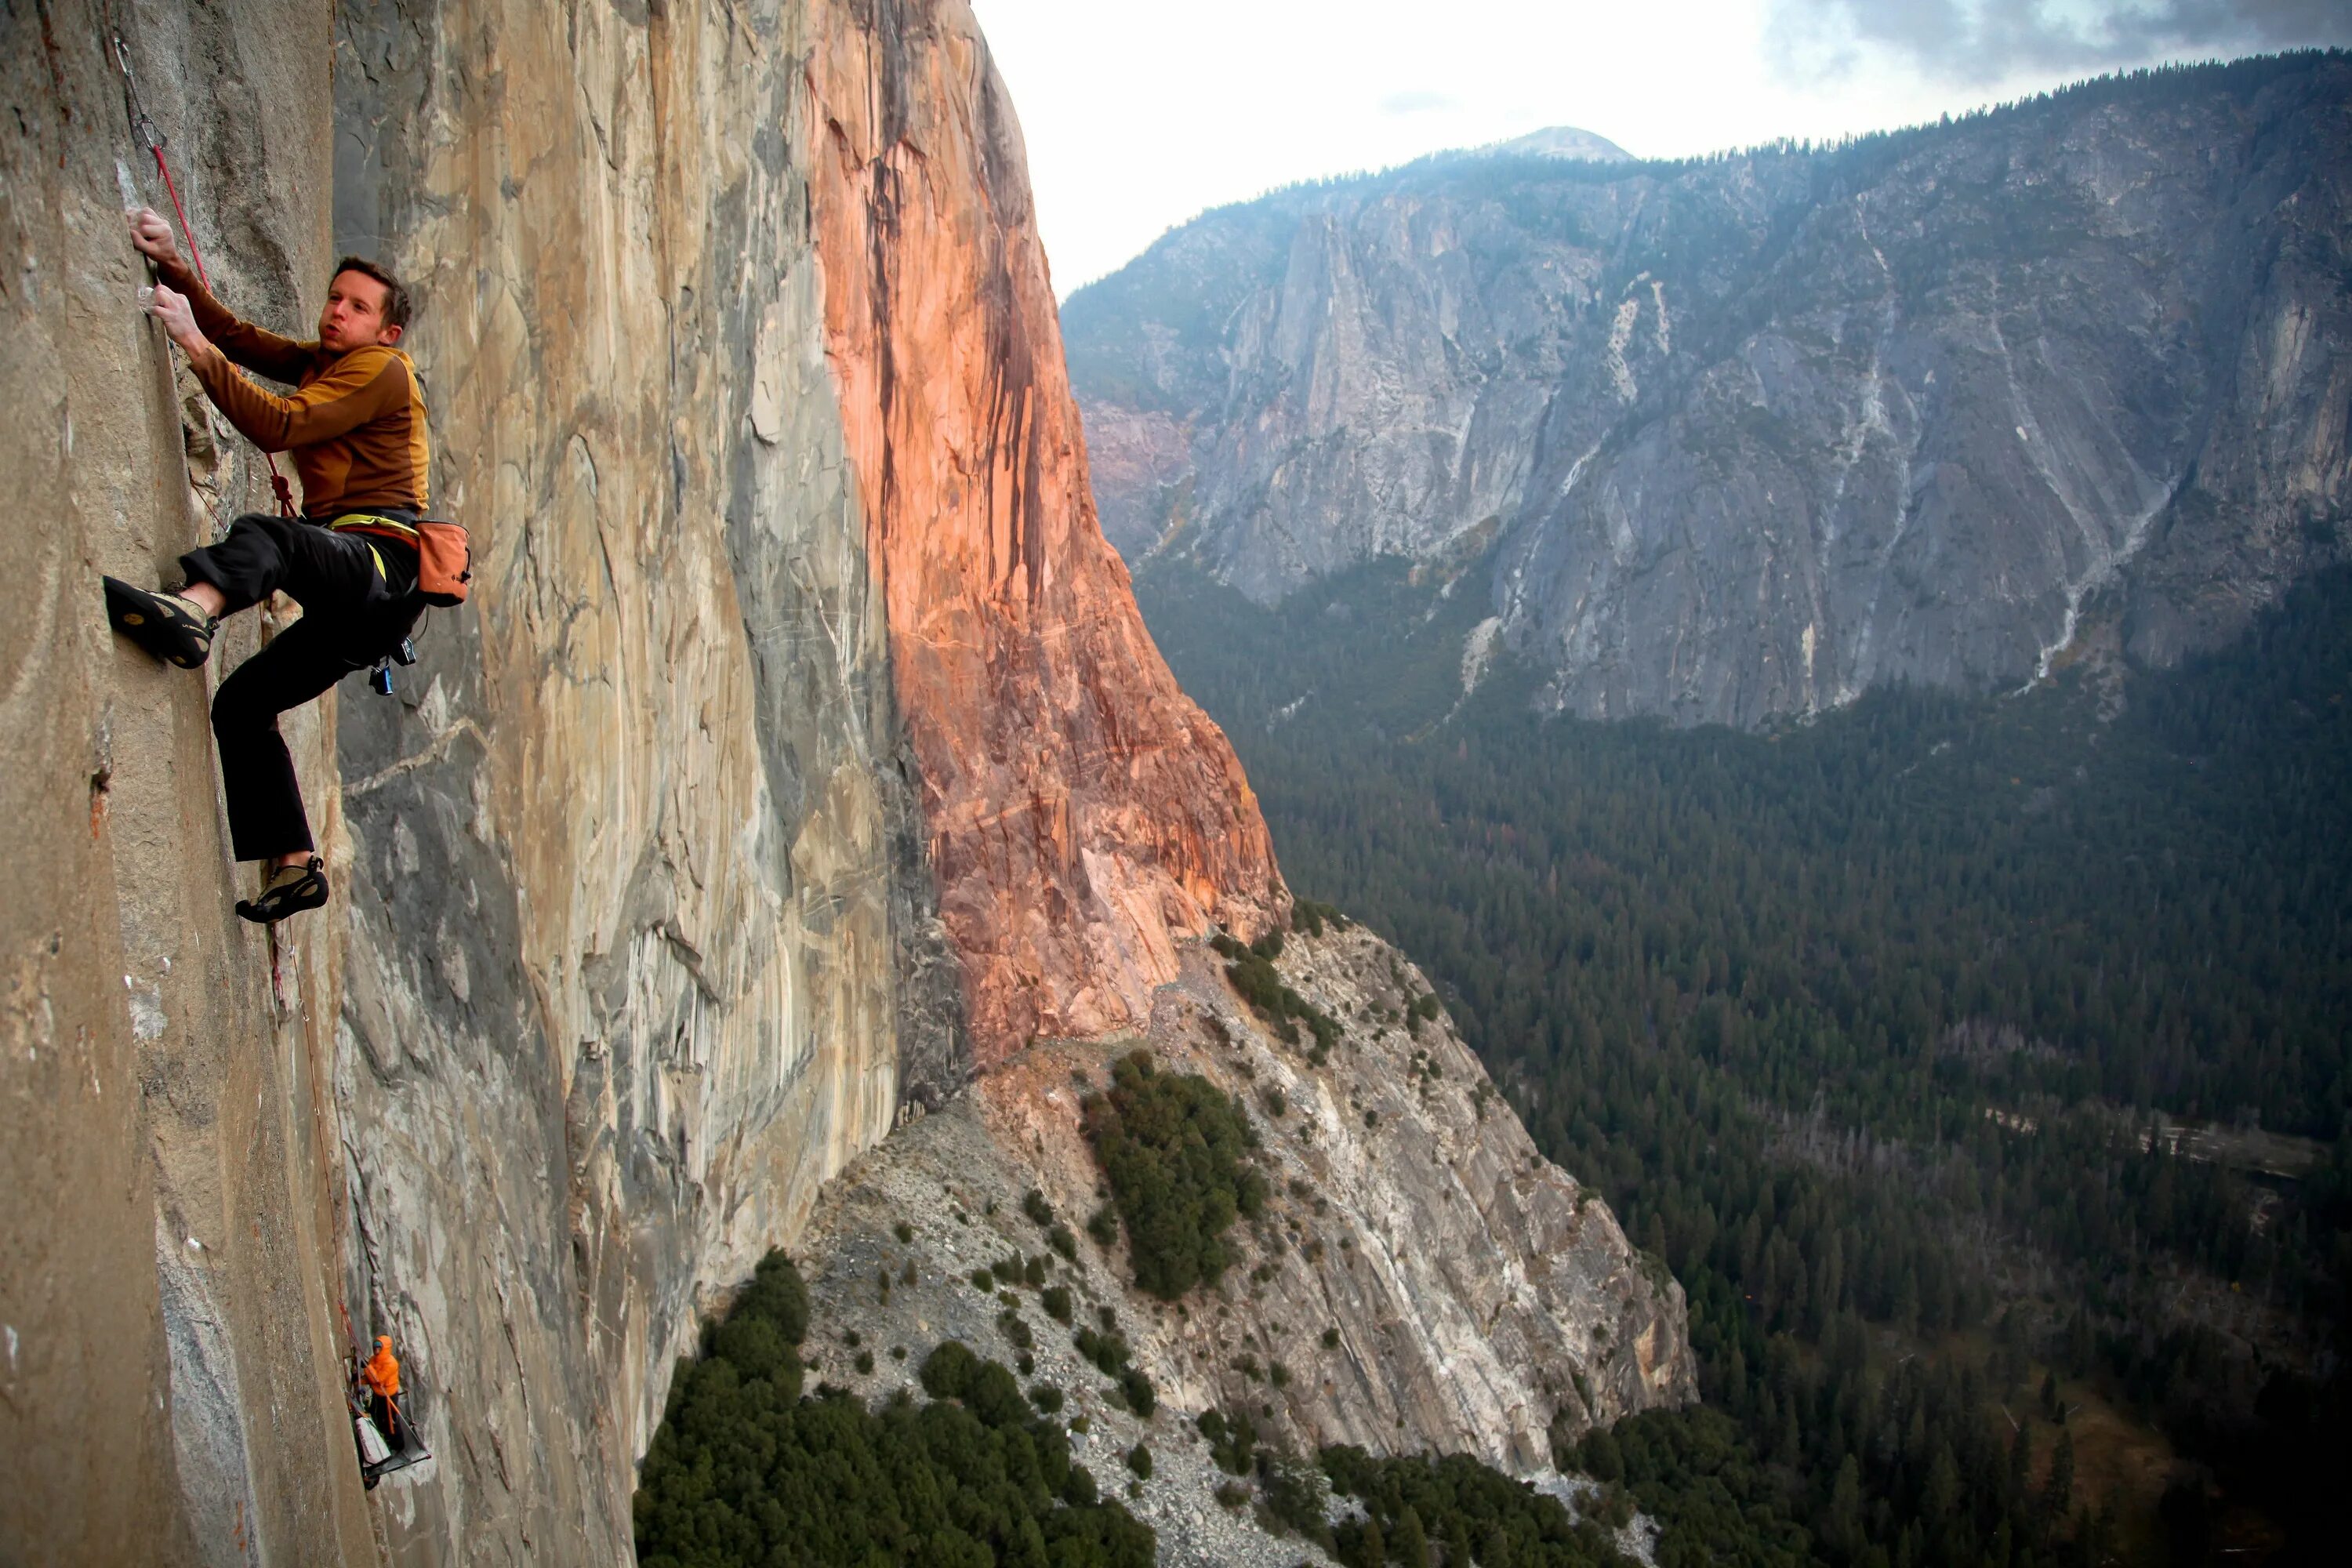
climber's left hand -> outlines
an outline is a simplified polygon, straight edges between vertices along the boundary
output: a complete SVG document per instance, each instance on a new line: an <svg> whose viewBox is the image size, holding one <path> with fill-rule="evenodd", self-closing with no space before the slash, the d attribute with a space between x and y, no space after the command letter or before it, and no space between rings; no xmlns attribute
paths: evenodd
<svg viewBox="0 0 2352 1568"><path fill-rule="evenodd" d="M168 336L185 352L194 354L206 346L206 341L197 328L187 298L160 282L156 287L147 310L163 325Z"/></svg>
<svg viewBox="0 0 2352 1568"><path fill-rule="evenodd" d="M126 209L125 216L134 247L159 266L174 266L180 261L176 243L170 223L152 209L143 206L136 209Z"/></svg>

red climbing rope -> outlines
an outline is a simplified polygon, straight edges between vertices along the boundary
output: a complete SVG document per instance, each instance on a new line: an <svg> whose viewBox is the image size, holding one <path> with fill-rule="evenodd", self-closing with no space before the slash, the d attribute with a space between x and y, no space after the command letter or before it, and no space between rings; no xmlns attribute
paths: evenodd
<svg viewBox="0 0 2352 1568"><path fill-rule="evenodd" d="M199 280L207 293L211 293L207 271L164 153L167 138L144 110L139 99L127 47L119 31L110 37L116 63L123 79L126 110L133 132L151 153L177 217ZM272 453L263 452L279 515L291 519L296 513L289 480L278 469Z"/></svg>

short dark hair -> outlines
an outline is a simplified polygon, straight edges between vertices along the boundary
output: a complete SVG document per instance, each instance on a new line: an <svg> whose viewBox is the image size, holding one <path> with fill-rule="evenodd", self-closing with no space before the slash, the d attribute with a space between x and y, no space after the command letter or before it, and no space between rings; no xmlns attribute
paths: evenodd
<svg viewBox="0 0 2352 1568"><path fill-rule="evenodd" d="M338 261L331 277L352 271L383 284L388 290L383 311L384 326L404 328L411 318L412 300L407 288L390 271L370 259L353 255L346 255Z"/></svg>

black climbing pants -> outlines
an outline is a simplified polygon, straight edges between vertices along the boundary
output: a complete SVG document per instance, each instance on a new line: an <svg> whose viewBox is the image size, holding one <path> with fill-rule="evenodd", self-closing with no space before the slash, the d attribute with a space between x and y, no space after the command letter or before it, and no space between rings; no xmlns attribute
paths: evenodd
<svg viewBox="0 0 2352 1568"><path fill-rule="evenodd" d="M236 519L226 540L181 556L180 564L189 582L207 582L224 593L226 615L249 607L278 590L301 604L305 615L229 675L215 692L212 711L235 855L241 862L309 851L315 847L289 754L277 725L278 715L319 697L349 673L367 668L399 647L424 608L416 595L417 562L415 548L385 538L336 531L307 520L250 514Z"/></svg>
<svg viewBox="0 0 2352 1568"><path fill-rule="evenodd" d="M398 1455L407 1446L407 1435L394 1402L381 1393L372 1394L369 1403L371 1415L394 1454Z"/></svg>

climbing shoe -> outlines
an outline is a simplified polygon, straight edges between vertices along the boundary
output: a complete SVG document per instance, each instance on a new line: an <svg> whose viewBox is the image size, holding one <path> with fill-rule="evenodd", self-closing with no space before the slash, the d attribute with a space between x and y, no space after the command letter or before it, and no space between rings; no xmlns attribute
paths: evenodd
<svg viewBox="0 0 2352 1568"><path fill-rule="evenodd" d="M329 900L329 887L321 860L314 855L306 864L276 868L257 899L238 901L235 906L236 914L250 922L274 924L294 914L323 906Z"/></svg>
<svg viewBox="0 0 2352 1568"><path fill-rule="evenodd" d="M173 593L148 592L110 576L102 578L110 619L117 629L157 658L184 668L195 668L205 663L217 622L190 601Z"/></svg>

